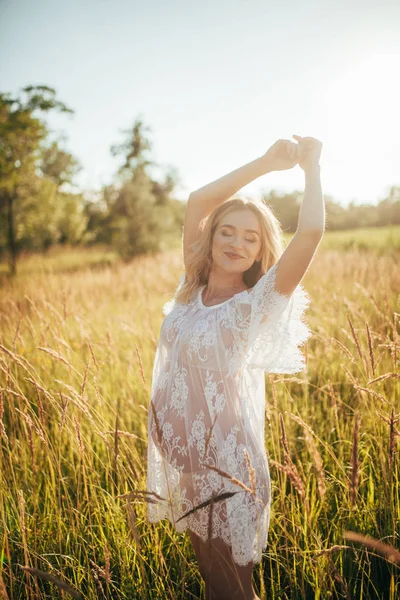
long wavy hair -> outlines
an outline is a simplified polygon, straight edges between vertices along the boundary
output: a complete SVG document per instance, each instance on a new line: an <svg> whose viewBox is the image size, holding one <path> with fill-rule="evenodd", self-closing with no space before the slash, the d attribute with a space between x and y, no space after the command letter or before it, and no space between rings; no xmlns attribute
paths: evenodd
<svg viewBox="0 0 400 600"><path fill-rule="evenodd" d="M259 279L263 275L277 262L284 249L282 229L278 220L273 213L270 207L261 201L257 201L247 197L235 195L222 203L209 215L201 221L199 226L201 231L200 237L192 246L187 258L185 279L175 296L175 302L187 304L202 285L207 284L212 262L212 249L215 230L223 217L232 211L247 208L254 212L259 222L261 229L261 261L256 260L250 268L243 272L242 279L248 288L253 287Z"/></svg>

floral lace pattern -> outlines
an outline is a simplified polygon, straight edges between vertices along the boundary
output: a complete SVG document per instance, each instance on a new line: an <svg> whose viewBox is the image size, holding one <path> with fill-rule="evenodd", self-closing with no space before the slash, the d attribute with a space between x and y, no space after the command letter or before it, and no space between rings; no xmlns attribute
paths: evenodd
<svg viewBox="0 0 400 600"><path fill-rule="evenodd" d="M310 299L300 284L289 297L279 294L274 286L276 270L275 264L251 289L235 295L226 302L208 307L201 302L202 287L187 305L176 303L174 298L163 306L164 315L154 365L148 425L147 474L147 490L159 495L146 505L149 522L169 519L179 533L189 529L206 541L208 537L210 510L209 504L184 517L186 513L219 494L233 492L232 496L213 504L211 538L221 537L231 547L234 560L239 565L259 562L267 545L271 500L271 487L268 463L264 442L265 391L264 372L279 373L294 373L304 369L304 359L300 347L311 334L302 317ZM238 485L233 479L239 480L245 487Z"/></svg>

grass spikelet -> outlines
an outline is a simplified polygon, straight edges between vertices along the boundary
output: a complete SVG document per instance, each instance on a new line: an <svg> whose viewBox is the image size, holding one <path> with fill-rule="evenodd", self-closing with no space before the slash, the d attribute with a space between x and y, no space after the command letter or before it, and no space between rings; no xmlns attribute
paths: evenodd
<svg viewBox="0 0 400 600"><path fill-rule="evenodd" d="M382 375L376 378L369 381L368 381L366 385L370 385L379 381L383 381L384 380L393 378L395 379L400 378L400 373L390 372L387 373Z"/></svg>
<svg viewBox="0 0 400 600"><path fill-rule="evenodd" d="M400 564L400 553L397 549L390 545L382 542L372 537L363 535L353 531L346 531L342 534L344 538L350 541L358 542L376 551L386 558L387 560L395 563Z"/></svg>
<svg viewBox="0 0 400 600"><path fill-rule="evenodd" d="M211 439L213 429L215 425L218 415L218 413L216 413L212 424L211 427L208 432L206 440L205 447L204 455L206 456L208 451L209 444Z"/></svg>
<svg viewBox="0 0 400 600"><path fill-rule="evenodd" d="M350 359L352 363L355 363L356 361L354 356L346 346L341 342L337 339L333 337L331 337L330 340L338 345L346 354Z"/></svg>
<svg viewBox="0 0 400 600"><path fill-rule="evenodd" d="M135 345L136 353L140 371L141 377L144 384L145 385L146 385L146 381L144 373L143 365L139 351L139 350L135 342Z"/></svg>
<svg viewBox="0 0 400 600"><path fill-rule="evenodd" d="M296 421L303 427L305 434L306 440L310 453L313 458L316 469L317 475L317 479L318 489L321 500L323 500L326 494L325 473L324 473L322 457L317 447L314 439L315 433L310 426L306 423L299 417L293 414L294 413L289 413L292 418Z"/></svg>
<svg viewBox="0 0 400 600"><path fill-rule="evenodd" d="M367 337L368 343L371 366L373 376L375 376L375 360L372 341L370 329L367 320L365 323L367 333Z"/></svg>
<svg viewBox="0 0 400 600"><path fill-rule="evenodd" d="M30 382L31 383L44 394L47 398L53 402L55 402L55 400L53 396L42 386L34 379L28 378L24 378L25 380Z"/></svg>
<svg viewBox="0 0 400 600"><path fill-rule="evenodd" d="M82 376L80 372L76 369L61 355L53 349L48 347L37 346L36 348L48 354L57 360L58 360L65 364L81 377Z"/></svg>
<svg viewBox="0 0 400 600"><path fill-rule="evenodd" d="M251 490L253 494L256 494L256 479L255 470L253 466L252 465L250 456L246 448L245 447L244 452L249 472L251 485Z"/></svg>
<svg viewBox="0 0 400 600"><path fill-rule="evenodd" d="M395 455L395 437L400 436L400 432L395 428L395 424L400 420L400 416L395 415L393 407L391 413L390 419L380 413L377 413L383 421L384 420L389 426L389 468L392 473L393 462Z"/></svg>
<svg viewBox="0 0 400 600"><path fill-rule="evenodd" d="M79 422L75 415L73 415L73 419L74 419L77 437L80 455L83 463L84 459L85 451L81 433L80 423Z"/></svg>
<svg viewBox="0 0 400 600"><path fill-rule="evenodd" d="M3 395L3 391L0 387L0 437L4 437L6 441L7 444L9 441L3 421L4 407Z"/></svg>
<svg viewBox="0 0 400 600"><path fill-rule="evenodd" d="M347 318L349 323L352 335L357 348L358 353L361 359L363 360L364 358L362 350L356 333L349 314L347 314Z"/></svg>
<svg viewBox="0 0 400 600"><path fill-rule="evenodd" d="M86 339L86 342L88 346L94 363L98 371L99 371L99 367L94 353L91 345L89 339Z"/></svg>
<svg viewBox="0 0 400 600"><path fill-rule="evenodd" d="M282 413L279 413L281 428L282 433L281 438L282 445L284 449L284 455L285 465L281 465L275 461L270 462L286 473L297 491L304 502L307 513L309 514L309 505L308 501L306 497L306 493L304 484L299 474L296 466L293 462L290 456L290 452L286 435L283 419Z"/></svg>
<svg viewBox="0 0 400 600"><path fill-rule="evenodd" d="M119 415L117 411L116 418L114 434L114 446L113 461L113 465L114 481L115 489L117 489L118 483L118 462L119 448L119 444L118 427Z"/></svg>
<svg viewBox="0 0 400 600"><path fill-rule="evenodd" d="M393 353L392 351L393 356L393 360L394 368L398 367L397 366L397 356L398 338L397 321L396 323L397 316L395 313L393 316Z"/></svg>
<svg viewBox="0 0 400 600"><path fill-rule="evenodd" d="M276 409L277 407L277 395L275 381L273 374L269 374L269 379L271 386L272 397L273 399L272 405L273 409Z"/></svg>
<svg viewBox="0 0 400 600"><path fill-rule="evenodd" d="M86 364L85 370L83 378L81 387L80 396L83 402L83 395L85 390L86 384L87 376L89 365L89 360Z"/></svg>
<svg viewBox="0 0 400 600"><path fill-rule="evenodd" d="M378 392L375 391L358 385L353 386L358 390L364 392L365 392L370 395L379 399L385 403L390 405L391 406L392 404L388 399Z"/></svg>
<svg viewBox="0 0 400 600"><path fill-rule="evenodd" d="M136 490L136 491L123 494L115 496L117 497L115 498L130 499L134 499L143 495L145 496L144 501L152 501L152 500L145 497L153 494L157 499L161 500L166 501L166 499L154 492L146 490Z"/></svg>
<svg viewBox="0 0 400 600"><path fill-rule="evenodd" d="M352 506L354 506L356 501L356 497L358 488L359 478L359 471L358 448L359 417L358 413L356 413L354 423L353 434L352 439L353 439L351 459L351 468L350 491L350 497Z"/></svg>
<svg viewBox="0 0 400 600"><path fill-rule="evenodd" d="M9 597L2 577L0 573L0 599L3 600L9 600Z"/></svg>
<svg viewBox="0 0 400 600"><path fill-rule="evenodd" d="M32 373L29 371L33 371L37 376L37 374L35 370L31 364L23 357L11 351L7 348L4 345L0 344L0 350L2 351L10 357L13 361L30 374ZM23 363L28 363L29 367L25 364Z"/></svg>
<svg viewBox="0 0 400 600"><path fill-rule="evenodd" d="M211 501L211 499L209 499L196 506L192 509L187 512L179 518L176 522L178 522L184 518L209 505ZM219 495L213 497L213 501L214 503L222 501L230 498L239 492L235 491L237 492L224 492Z"/></svg>
<svg viewBox="0 0 400 600"><path fill-rule="evenodd" d="M30 573L32 575L39 578L50 582L57 586L57 587L70 595L74 598L78 600L83 600L82 594L73 588L68 584L60 579L46 572L42 571L38 569L20 565L23 570Z"/></svg>

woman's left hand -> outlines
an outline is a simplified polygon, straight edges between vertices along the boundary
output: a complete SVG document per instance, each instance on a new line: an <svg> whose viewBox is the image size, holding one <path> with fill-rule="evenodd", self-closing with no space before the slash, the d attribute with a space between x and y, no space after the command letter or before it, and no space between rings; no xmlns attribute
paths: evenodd
<svg viewBox="0 0 400 600"><path fill-rule="evenodd" d="M311 137L301 137L297 135L293 135L292 137L295 138L298 143L298 163L301 168L306 172L313 169L314 166L319 166L319 162L322 148L322 142L315 138Z"/></svg>

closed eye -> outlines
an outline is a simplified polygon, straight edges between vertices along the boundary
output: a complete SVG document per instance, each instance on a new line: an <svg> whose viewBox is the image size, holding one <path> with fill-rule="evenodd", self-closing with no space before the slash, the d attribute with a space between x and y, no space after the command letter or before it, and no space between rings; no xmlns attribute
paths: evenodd
<svg viewBox="0 0 400 600"><path fill-rule="evenodd" d="M251 239L245 238L245 240L249 242L254 243L256 242L256 239ZM230 237L232 234L227 233L223 232L222 231L222 235L226 237Z"/></svg>

